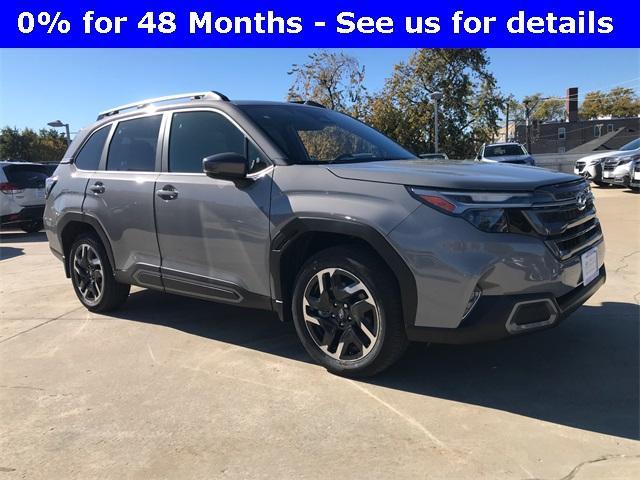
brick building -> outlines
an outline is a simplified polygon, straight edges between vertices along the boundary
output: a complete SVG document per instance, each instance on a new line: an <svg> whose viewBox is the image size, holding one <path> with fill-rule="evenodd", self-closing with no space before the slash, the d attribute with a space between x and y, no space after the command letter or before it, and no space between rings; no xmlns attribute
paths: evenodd
<svg viewBox="0 0 640 480"><path fill-rule="evenodd" d="M622 118L604 118L593 120L580 120L578 116L578 88L571 88L567 90L566 112L566 121L548 122L532 121L531 128L531 154L556 153L587 153L600 150L614 150L640 136L640 117ZM523 144L527 145L526 127L523 123L515 127L515 140Z"/></svg>

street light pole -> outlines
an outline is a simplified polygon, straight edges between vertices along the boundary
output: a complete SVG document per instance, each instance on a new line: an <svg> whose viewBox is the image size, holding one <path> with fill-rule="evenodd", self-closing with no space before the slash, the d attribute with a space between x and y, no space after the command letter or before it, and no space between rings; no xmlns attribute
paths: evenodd
<svg viewBox="0 0 640 480"><path fill-rule="evenodd" d="M48 125L49 126L56 128L65 127L66 135L66 139L68 146L71 142L70 137L70 130L69 125L68 123L64 123L60 120L56 120L56 121L49 122Z"/></svg>
<svg viewBox="0 0 640 480"><path fill-rule="evenodd" d="M438 101L442 99L443 94L439 92L435 92L431 94L431 98L434 103L434 149L435 153L439 153L439 137L438 108Z"/></svg>

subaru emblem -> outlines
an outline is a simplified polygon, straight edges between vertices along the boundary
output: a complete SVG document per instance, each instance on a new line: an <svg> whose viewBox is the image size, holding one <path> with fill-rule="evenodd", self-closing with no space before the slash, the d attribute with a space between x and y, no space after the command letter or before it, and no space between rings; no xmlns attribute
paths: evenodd
<svg viewBox="0 0 640 480"><path fill-rule="evenodd" d="M577 194L576 199L577 206L579 211L583 211L586 208L588 199L588 195L586 190L583 190Z"/></svg>

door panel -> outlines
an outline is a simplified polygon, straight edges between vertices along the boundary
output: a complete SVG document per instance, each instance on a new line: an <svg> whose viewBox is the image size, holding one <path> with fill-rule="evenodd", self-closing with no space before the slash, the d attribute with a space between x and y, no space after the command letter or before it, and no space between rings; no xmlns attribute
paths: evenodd
<svg viewBox="0 0 640 480"><path fill-rule="evenodd" d="M270 297L268 256L269 240L269 209L272 178L264 156L248 139L238 125L220 111L188 109L174 112L166 119L163 150L163 171L157 179L155 201L156 224L162 262L162 277L166 290L228 302L254 305ZM205 156L233 151L248 157L252 181L238 182L209 178L202 173L202 161Z"/></svg>
<svg viewBox="0 0 640 480"><path fill-rule="evenodd" d="M212 179L202 174L161 173L157 180L157 190L172 190L178 194L172 200L155 196L157 230L162 260L162 272L168 290L193 289L189 293L231 302L242 302L243 290L260 295L269 295L268 259L269 237L269 202L272 178L269 170L247 186L237 186L231 181ZM239 292L234 286L240 287Z"/></svg>
<svg viewBox="0 0 640 480"><path fill-rule="evenodd" d="M122 280L154 287L161 287L159 271L160 259L155 227L154 216L155 181L158 174L161 156L158 139L163 115L148 115L118 122L112 129L108 142L108 149L103 156L99 170L93 173L87 185L83 210L85 214L93 216L102 226L110 241L118 277ZM146 270L147 275L141 275Z"/></svg>
<svg viewBox="0 0 640 480"><path fill-rule="evenodd" d="M158 175L154 172L133 174L129 172L113 172L99 171L91 178L87 186L83 210L87 214L93 216L100 222L110 241L116 265L116 269L132 273L136 264L145 264L160 267L160 258L156 236L153 207L155 180Z"/></svg>

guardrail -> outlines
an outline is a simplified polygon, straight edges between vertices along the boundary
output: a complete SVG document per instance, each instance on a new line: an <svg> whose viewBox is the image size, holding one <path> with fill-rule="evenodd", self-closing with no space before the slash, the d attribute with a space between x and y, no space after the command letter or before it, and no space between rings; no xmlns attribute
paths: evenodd
<svg viewBox="0 0 640 480"><path fill-rule="evenodd" d="M568 173L573 173L574 163L581 158L588 155L583 153L581 154L534 154L533 156L538 167L545 168L552 170Z"/></svg>

